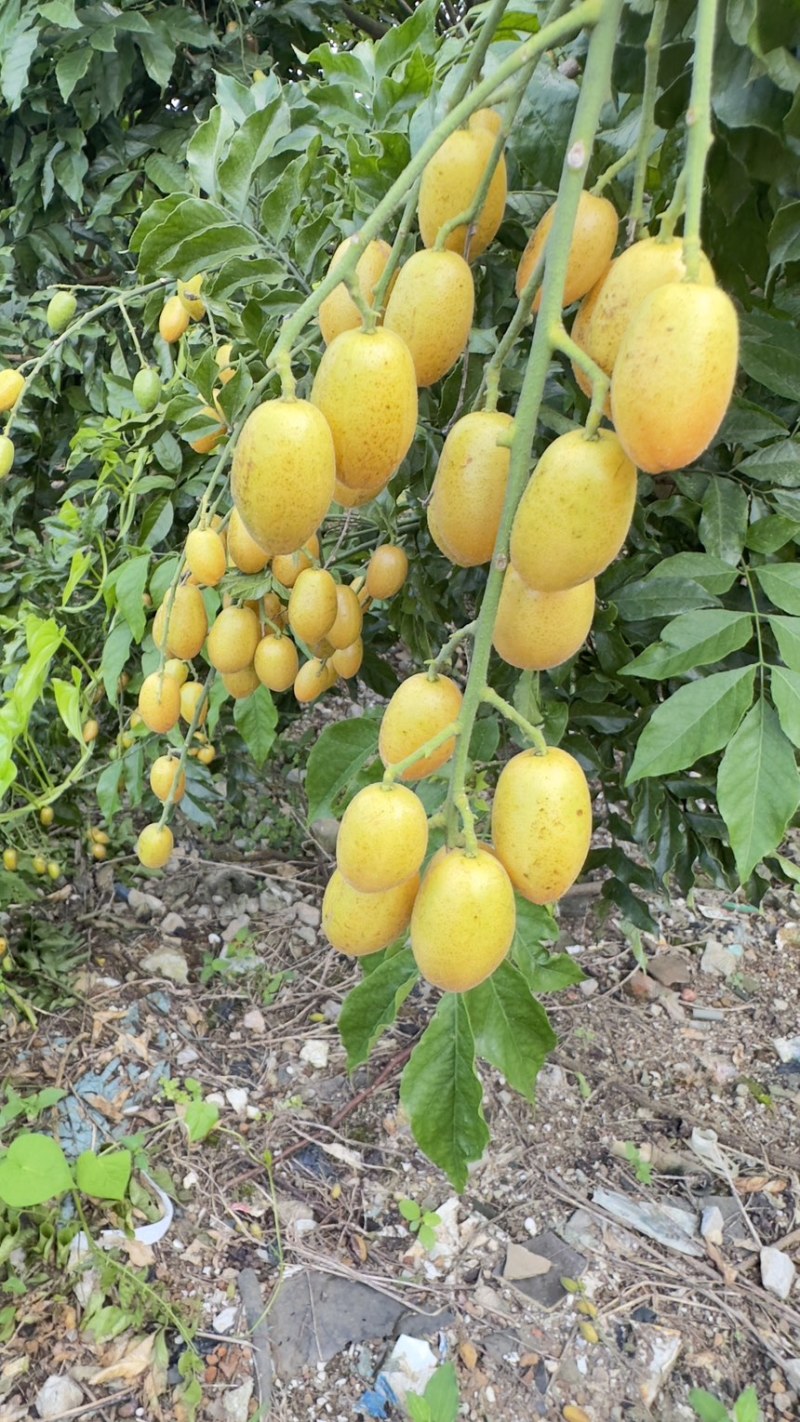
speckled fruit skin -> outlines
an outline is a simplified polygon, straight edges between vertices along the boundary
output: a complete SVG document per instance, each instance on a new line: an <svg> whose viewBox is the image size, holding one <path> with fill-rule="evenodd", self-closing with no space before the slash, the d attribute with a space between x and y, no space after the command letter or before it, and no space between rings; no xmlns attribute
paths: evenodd
<svg viewBox="0 0 800 1422"><path fill-rule="evenodd" d="M227 530L227 551L232 562L241 572L252 574L263 570L269 561L270 554L259 545L246 528L236 508L234 506Z"/></svg>
<svg viewBox="0 0 800 1422"><path fill-rule="evenodd" d="M349 647L360 637L363 625L363 610L357 594L350 586L336 585L337 613L334 621L324 634L334 651L342 651Z"/></svg>
<svg viewBox="0 0 800 1422"><path fill-rule="evenodd" d="M634 313L648 294L661 286L684 281L686 269L683 258L683 241L678 237L662 243L657 238L647 238L633 244L613 260L607 271L587 295L577 315L572 336L608 375L612 374L623 335ZM700 262L700 285L715 285L714 272L704 254Z"/></svg>
<svg viewBox="0 0 800 1422"><path fill-rule="evenodd" d="M215 586L225 574L227 562L225 543L218 533L210 528L202 529L198 528L190 531L187 537L184 552L186 563L190 571L197 579L199 583L209 586Z"/></svg>
<svg viewBox="0 0 800 1422"><path fill-rule="evenodd" d="M348 681L358 675L363 660L364 648L362 637L358 636L353 643L343 649L334 652L331 661L333 667L337 675Z"/></svg>
<svg viewBox="0 0 800 1422"><path fill-rule="evenodd" d="M461 710L462 694L456 683L444 675L430 681L426 673L417 673L403 682L390 699L383 716L379 736L379 755L387 768L400 762L457 719ZM406 782L426 778L450 759L455 749L455 738L449 738L437 749L404 772L400 778Z"/></svg>
<svg viewBox="0 0 800 1422"><path fill-rule="evenodd" d="M138 838L136 851L141 864L145 867L154 869L163 867L169 861L174 845L174 838L171 830L167 825L161 826L153 822L143 828Z"/></svg>
<svg viewBox="0 0 800 1422"><path fill-rule="evenodd" d="M568 306L586 294L601 277L609 265L617 239L619 218L613 206L607 199L582 192L572 236L562 305ZM554 203L543 216L524 250L517 270L516 291L519 297L530 277L540 253L545 245L554 220L556 204ZM533 299L532 310L538 311L541 298L541 286Z"/></svg>
<svg viewBox="0 0 800 1422"><path fill-rule="evenodd" d="M350 329L337 337L325 351L315 377L310 398L330 426L335 450L336 479L349 488L376 493L382 488L405 457L415 436L418 410L416 377L412 357L401 337L383 327L373 333Z"/></svg>
<svg viewBox="0 0 800 1422"><path fill-rule="evenodd" d="M10 368L0 370L0 413L12 409L25 387L25 379L19 372Z"/></svg>
<svg viewBox="0 0 800 1422"><path fill-rule="evenodd" d="M493 552L506 492L510 459L510 448L498 444L498 438L507 437L513 427L512 416L498 412L478 411L462 417L453 427L447 437L439 459L428 510L428 522L432 537L446 557L461 567L477 566L489 561Z"/></svg>
<svg viewBox="0 0 800 1422"><path fill-rule="evenodd" d="M154 794L162 803L166 801L172 790L173 784L177 783L172 803L178 803L184 796L186 785L186 777L184 772L179 770L179 757L164 755L157 758L151 767L149 779L151 788Z"/></svg>
<svg viewBox="0 0 800 1422"><path fill-rule="evenodd" d="M732 301L719 287L675 282L655 289L637 308L624 334L616 360L611 390L612 416L621 444L638 468L653 474L681 469L700 457L719 429L731 399L738 361L738 318Z"/></svg>
<svg viewBox="0 0 800 1422"><path fill-rule="evenodd" d="M301 666L295 678L293 689L296 700L303 704L312 702L332 687L336 679L336 671L331 662L324 663L316 657L310 659Z"/></svg>
<svg viewBox="0 0 800 1422"><path fill-rule="evenodd" d="M471 858L464 850L454 849L436 857L427 870L415 902L411 920L411 947L421 974L429 982L444 991L463 992L475 987L493 973L507 955L514 937L516 916L513 888L506 869L493 854L480 846L477 855Z"/></svg>
<svg viewBox="0 0 800 1422"><path fill-rule="evenodd" d="M425 251L413 254L401 269L386 308L384 323L386 329L394 331L404 340L412 355L418 387L428 387L443 377L455 364L467 345L472 324L475 298L473 277L468 263L455 251Z"/></svg>
<svg viewBox="0 0 800 1422"><path fill-rule="evenodd" d="M299 668L299 661L296 648L290 637L269 633L259 642L254 659L254 667L261 682L271 691L280 692L288 690L293 684Z"/></svg>
<svg viewBox="0 0 800 1422"><path fill-rule="evenodd" d="M552 669L567 660L579 650L589 633L594 615L595 591L593 580L568 590L545 593L528 588L511 564L506 570L493 635L494 648L506 662L521 669L541 671Z"/></svg>
<svg viewBox="0 0 800 1422"><path fill-rule="evenodd" d="M337 480L335 484L334 495L335 502L347 508L360 507L367 503L376 496L389 481L394 471L391 471L378 488L352 489Z"/></svg>
<svg viewBox="0 0 800 1422"><path fill-rule="evenodd" d="M577 760L561 749L550 747L543 756L528 750L515 756L505 766L498 780L492 805L492 836L494 847L514 886L526 899L538 905L557 901L577 879L590 848L592 824L591 798L585 775Z"/></svg>
<svg viewBox="0 0 800 1422"><path fill-rule="evenodd" d="M229 607L219 612L208 634L207 653L210 664L222 674L227 674L242 671L252 663L261 634L259 620L255 613L249 607Z"/></svg>
<svg viewBox="0 0 800 1422"><path fill-rule="evenodd" d="M338 606L337 599L337 586L330 573L322 569L306 569L300 573L291 591L288 607L288 620L291 631L303 642L313 645L326 635L336 619Z"/></svg>
<svg viewBox="0 0 800 1422"><path fill-rule="evenodd" d="M159 317L159 333L167 343L173 343L180 339L189 326L190 320L190 314L185 308L179 296L174 295L165 302Z"/></svg>
<svg viewBox="0 0 800 1422"><path fill-rule="evenodd" d="M147 676L142 683L138 700L138 710L144 723L150 731L163 734L172 729L179 719L180 709L180 688L173 678L156 672Z"/></svg>
<svg viewBox="0 0 800 1422"><path fill-rule="evenodd" d="M313 566L315 560L320 560L320 545L318 536L313 535L307 542L304 548L296 550L289 554L275 556L272 563L272 574L282 586L291 589L302 571Z"/></svg>
<svg viewBox="0 0 800 1422"><path fill-rule="evenodd" d="M175 588L173 600L168 591L158 609L153 622L152 633L156 646L163 651L165 637L168 656L184 660L190 660L199 654L205 641L208 628L206 609L199 588L190 584L182 584Z"/></svg>
<svg viewBox="0 0 800 1422"><path fill-rule="evenodd" d="M304 545L322 522L333 498L335 475L335 457L332 433L322 413L307 401L282 398L261 403L247 418L234 450L231 477L232 496L245 528L268 555L292 552Z"/></svg>
<svg viewBox="0 0 800 1422"><path fill-rule="evenodd" d="M227 692L234 700L243 700L252 695L262 683L252 664L236 672L223 674L221 678Z"/></svg>
<svg viewBox="0 0 800 1422"><path fill-rule="evenodd" d="M441 227L467 209L474 199L494 146L495 135L486 127L479 124L474 127L457 131L449 136L426 166L421 181L418 209L420 231L425 247L433 247ZM505 161L502 155L492 178L487 198L479 215L469 250L469 260L474 260L484 252L496 234L503 219L507 193L507 177ZM467 230L462 224L445 239L447 248L463 256Z"/></svg>
<svg viewBox="0 0 800 1422"><path fill-rule="evenodd" d="M377 784L364 787L350 802L341 821L336 850L338 868L350 886L364 893L383 892L395 887L419 872L427 850L428 836L427 814L421 801L413 791L402 785L385 786Z"/></svg>
<svg viewBox="0 0 800 1422"><path fill-rule="evenodd" d="M361 328L362 320L361 314L343 281L322 302L319 311L319 322L324 341L328 345L345 330ZM368 243L357 263L355 271L361 294L368 304L372 303L374 290L383 273L391 253L391 246L385 240L374 240ZM341 261L356 238L348 237L338 246L331 259L329 271L333 270Z"/></svg>
<svg viewBox="0 0 800 1422"><path fill-rule="evenodd" d="M394 596L404 584L408 573L408 558L404 550L397 545L385 544L377 547L372 553L367 569L365 591L370 598L381 600Z"/></svg>
<svg viewBox="0 0 800 1422"><path fill-rule="evenodd" d="M587 441L581 429L560 436L545 450L520 500L512 527L510 550L511 563L527 586L546 592L562 591L597 577L616 557L623 545L632 520L637 488L637 472L612 431L600 430L595 438Z"/></svg>
<svg viewBox="0 0 800 1422"><path fill-rule="evenodd" d="M339 951L352 956L365 956L379 951L402 936L408 927L414 902L419 886L419 875L414 875L398 886L382 893L364 894L353 888L337 868L328 883L322 904L322 927L330 943Z"/></svg>

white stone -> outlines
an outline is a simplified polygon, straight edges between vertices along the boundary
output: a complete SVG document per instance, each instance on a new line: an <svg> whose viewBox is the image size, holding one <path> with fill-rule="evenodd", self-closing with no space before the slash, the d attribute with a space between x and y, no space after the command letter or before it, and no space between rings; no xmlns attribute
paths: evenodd
<svg viewBox="0 0 800 1422"><path fill-rule="evenodd" d="M760 1254L761 1275L763 1287L785 1302L789 1297L796 1274L796 1269L789 1256L775 1247L763 1247Z"/></svg>
<svg viewBox="0 0 800 1422"><path fill-rule="evenodd" d="M259 1008L251 1008L244 1016L242 1020L242 1025L245 1030L255 1035L263 1035L266 1031L266 1025L264 1017Z"/></svg>
<svg viewBox="0 0 800 1422"><path fill-rule="evenodd" d="M301 902L296 905L295 913L298 920L302 923L314 928L318 928L321 921L321 914L319 908L309 903Z"/></svg>
<svg viewBox="0 0 800 1422"><path fill-rule="evenodd" d="M787 1380L791 1388L800 1393L800 1357L796 1357L785 1361L782 1366Z"/></svg>
<svg viewBox="0 0 800 1422"><path fill-rule="evenodd" d="M186 926L185 921L181 915L174 912L169 912L164 918L161 925L162 932L166 935L173 935L180 931L185 930Z"/></svg>
<svg viewBox="0 0 800 1422"><path fill-rule="evenodd" d="M224 1308L214 1316L213 1321L214 1332L225 1334L232 1331L236 1324L238 1313L238 1308L235 1304Z"/></svg>
<svg viewBox="0 0 800 1422"><path fill-rule="evenodd" d="M249 1098L249 1092L244 1088L231 1087L225 1090L225 1097L231 1108L239 1114L243 1113L247 1106Z"/></svg>
<svg viewBox="0 0 800 1422"><path fill-rule="evenodd" d="M203 1099L209 1104L214 1104L223 1109L226 1103L224 1095L220 1092L210 1092Z"/></svg>
<svg viewBox="0 0 800 1422"><path fill-rule="evenodd" d="M238 1388L226 1390L223 1394L222 1405L225 1422L247 1422L254 1384L252 1378L242 1383Z"/></svg>
<svg viewBox="0 0 800 1422"><path fill-rule="evenodd" d="M222 938L227 943L231 943L237 936L248 928L250 924L250 919L247 914L243 914L233 919L224 927Z"/></svg>
<svg viewBox="0 0 800 1422"><path fill-rule="evenodd" d="M163 947L146 955L141 961L141 967L147 973L156 975L179 984L188 984L188 964L184 954L175 948Z"/></svg>
<svg viewBox="0 0 800 1422"><path fill-rule="evenodd" d="M316 1039L311 1039L305 1043L300 1052L300 1060L317 1069L324 1069L328 1064L330 1047L327 1041Z"/></svg>
<svg viewBox="0 0 800 1422"><path fill-rule="evenodd" d="M197 1061L199 1055L197 1051L190 1047L185 1047L175 1056L176 1064L181 1067L188 1066Z"/></svg>
<svg viewBox="0 0 800 1422"><path fill-rule="evenodd" d="M701 972L717 975L727 979L735 972L741 968L743 955L741 946L737 944L724 945L716 939L711 938L707 942L700 964Z"/></svg>
<svg viewBox="0 0 800 1422"><path fill-rule="evenodd" d="M793 1062L800 1061L800 1035L793 1038L780 1038L774 1039L773 1044L778 1055L783 1063L787 1064Z"/></svg>
<svg viewBox="0 0 800 1422"><path fill-rule="evenodd" d="M71 1378L65 1375L51 1375L46 1380L36 1396L35 1405L40 1418L45 1419L54 1419L80 1406L85 1400L81 1387Z"/></svg>

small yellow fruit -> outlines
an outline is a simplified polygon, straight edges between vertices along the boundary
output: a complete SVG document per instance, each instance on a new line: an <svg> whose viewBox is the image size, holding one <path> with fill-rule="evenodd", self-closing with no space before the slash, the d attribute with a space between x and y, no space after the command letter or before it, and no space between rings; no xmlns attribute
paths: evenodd
<svg viewBox="0 0 800 1422"><path fill-rule="evenodd" d="M216 751L213 745L210 744L203 747L198 751L197 756L198 761L205 765L210 765L216 757Z"/></svg>
<svg viewBox="0 0 800 1422"><path fill-rule="evenodd" d="M273 591L264 595L260 613L264 619L274 623L279 627L286 625L286 607L277 593Z"/></svg>
<svg viewBox="0 0 800 1422"><path fill-rule="evenodd" d="M482 845L476 855L470 857L465 850L454 849L435 856L424 876L411 916L411 947L421 974L426 980L444 991L465 992L478 985L493 973L507 955L514 937L516 922L514 894L510 878L500 861Z"/></svg>
<svg viewBox="0 0 800 1422"><path fill-rule="evenodd" d="M188 282L177 280L177 293L183 307L193 320L201 320L205 313L205 305L199 296L203 281L203 274L197 275Z"/></svg>
<svg viewBox="0 0 800 1422"><path fill-rule="evenodd" d="M89 719L83 724L82 731L83 740L87 745L96 740L99 734L99 723L94 719Z"/></svg>
<svg viewBox="0 0 800 1422"><path fill-rule="evenodd" d="M386 308L384 326L402 337L411 352L418 386L427 387L439 380L452 368L467 346L474 312L474 283L469 264L455 251L422 250L413 254L401 269Z"/></svg>
<svg viewBox="0 0 800 1422"><path fill-rule="evenodd" d="M324 341L327 346L343 331L362 327L361 313L352 298L346 284L342 281L322 302L319 309L319 322ZM368 304L372 304L374 290L382 275L391 253L391 247L384 240L373 240L366 246L356 264L355 273L362 297ZM338 266L353 244L359 241L357 235L345 239L337 248L330 261L329 272Z"/></svg>
<svg viewBox="0 0 800 1422"><path fill-rule="evenodd" d="M592 824L591 798L585 775L577 760L560 748L550 747L543 756L531 750L520 753L507 762L497 782L492 809L492 839L498 857L506 869L516 889L531 902L543 904L557 901L577 879L590 847Z"/></svg>
<svg viewBox="0 0 800 1422"><path fill-rule="evenodd" d="M42 825L46 828L50 827L53 823L54 819L54 811L52 806L46 806L41 809L39 818Z"/></svg>
<svg viewBox="0 0 800 1422"><path fill-rule="evenodd" d="M428 526L435 543L449 560L462 567L477 566L490 560L497 536L506 490L510 460L510 448L498 443L499 438L507 438L514 424L511 415L497 412L479 411L463 416L450 430L441 453L428 506Z"/></svg>
<svg viewBox="0 0 800 1422"><path fill-rule="evenodd" d="M42 876L47 873L47 863L43 856L39 855L33 856L32 866L36 874Z"/></svg>
<svg viewBox="0 0 800 1422"><path fill-rule="evenodd" d="M92 856L96 861L101 862L107 858L108 851L106 846L101 843L94 843L92 846Z"/></svg>
<svg viewBox="0 0 800 1422"><path fill-rule="evenodd" d="M318 536L314 534L307 542L304 547L289 554L275 555L272 561L272 573L276 580L285 588L292 589L300 573L307 568L311 568L320 557L320 545Z"/></svg>
<svg viewBox="0 0 800 1422"><path fill-rule="evenodd" d="M441 675L432 680L423 672L404 680L394 693L385 710L379 734L379 753L385 766L389 768L403 761L458 718L462 704L462 693L453 680ZM421 779L430 775L447 762L454 753L456 741L454 735L403 772L400 778L405 781Z"/></svg>
<svg viewBox="0 0 800 1422"><path fill-rule="evenodd" d="M586 294L603 275L609 265L617 239L619 220L616 210L607 198L593 196L585 191L581 193L572 236L562 304L568 306ZM518 267L516 282L517 297L521 295L546 244L554 220L556 208L555 202L542 217L524 251ZM533 299L532 310L538 311L541 299L541 286Z"/></svg>
<svg viewBox="0 0 800 1422"><path fill-rule="evenodd" d="M222 680L228 694L236 700L243 700L253 694L261 684L260 679L252 664L238 671L224 674Z"/></svg>
<svg viewBox="0 0 800 1422"><path fill-rule="evenodd" d="M187 329L190 322L190 316L179 296L174 295L165 302L159 318L159 332L163 339L169 343L177 342Z"/></svg>
<svg viewBox="0 0 800 1422"><path fill-rule="evenodd" d="M350 646L333 652L331 663L337 675L346 680L352 679L359 673L363 659L364 649L362 637L358 637Z"/></svg>
<svg viewBox="0 0 800 1422"><path fill-rule="evenodd" d="M333 496L335 477L335 456L333 436L326 420L314 404L302 400L281 398L264 402L249 415L237 441L232 464L231 487L236 508L250 534L268 554L289 553L304 546L325 517Z"/></svg>
<svg viewBox="0 0 800 1422"><path fill-rule="evenodd" d="M315 376L310 398L326 420L333 436L336 478L348 487L376 493L388 480L408 453L416 431L418 403L415 367L406 343L395 333L382 328L372 333L351 329L338 336L325 351ZM293 546L302 546L303 539L296 539Z"/></svg>
<svg viewBox="0 0 800 1422"><path fill-rule="evenodd" d="M419 875L415 874L399 885L384 892L365 894L353 888L337 868L331 877L326 888L322 908L322 928L334 949L352 956L365 956L379 951L398 939L407 929L419 884Z"/></svg>
<svg viewBox="0 0 800 1422"><path fill-rule="evenodd" d="M464 130L458 130L449 136L426 166L421 181L418 209L420 231L425 248L433 248L440 229L470 207L476 196L493 150L496 136L486 125L479 123ZM494 238L503 219L507 193L507 178L505 161L502 155L492 177L487 197L477 219L469 250L470 261L480 256ZM453 230L445 241L448 249L464 255L467 229L464 224Z"/></svg>
<svg viewBox="0 0 800 1422"><path fill-rule="evenodd" d="M360 637L363 624L363 610L357 594L350 586L336 585L337 608L335 620L324 635L333 650L340 651L350 647Z"/></svg>
<svg viewBox="0 0 800 1422"><path fill-rule="evenodd" d="M156 647L161 651L166 650L171 659L190 660L199 654L205 641L208 630L208 621L204 601L199 588L190 584L181 584L167 592L155 615L152 628L152 634Z"/></svg>
<svg viewBox="0 0 800 1422"><path fill-rule="evenodd" d="M186 565L199 582L207 586L216 586L224 575L227 564L225 545L219 533L210 528L195 528L188 534L184 551Z"/></svg>
<svg viewBox="0 0 800 1422"><path fill-rule="evenodd" d="M289 636L278 636L269 632L259 643L254 656L254 667L260 682L270 690L277 693L288 690L293 684L298 673L299 665L298 653L294 643Z"/></svg>
<svg viewBox="0 0 800 1422"><path fill-rule="evenodd" d="M212 420L217 421L216 427L207 434L201 436L191 442L192 451L203 455L212 452L227 434L227 427L225 423L219 423L220 411L211 406L204 405L201 410L201 414Z"/></svg>
<svg viewBox="0 0 800 1422"><path fill-rule="evenodd" d="M14 848L8 847L3 852L3 863L4 867L7 872L15 872L18 868L19 860L18 851Z"/></svg>
<svg viewBox="0 0 800 1422"><path fill-rule="evenodd" d="M493 136L497 137L502 129L503 120L501 115L494 109L484 108L475 111L468 120L468 128L474 130L483 128L491 132Z"/></svg>
<svg viewBox="0 0 800 1422"><path fill-rule="evenodd" d="M13 466L15 454L15 448L12 440L7 435L0 435L0 479L5 478L10 472Z"/></svg>
<svg viewBox="0 0 800 1422"><path fill-rule="evenodd" d="M219 613L208 634L207 651L210 664L222 673L241 671L252 663L260 637L259 619L251 609L246 607L228 607Z"/></svg>
<svg viewBox="0 0 800 1422"><path fill-rule="evenodd" d="M408 573L408 558L404 550L396 544L380 545L373 551L367 569L365 587L367 597L378 600L385 600L395 595L404 584Z"/></svg>
<svg viewBox="0 0 800 1422"><path fill-rule="evenodd" d="M8 411L16 404L25 387L25 379L18 371L9 368L0 371L0 412Z"/></svg>
<svg viewBox="0 0 800 1422"><path fill-rule="evenodd" d="M189 669L181 659L171 658L166 660L164 667L164 673L177 681L179 686L183 686L187 681L189 674Z"/></svg>
<svg viewBox="0 0 800 1422"><path fill-rule="evenodd" d="M140 862L146 868L157 869L165 866L171 855L174 845L174 840L172 832L168 826L151 823L144 827L138 838L136 852Z"/></svg>
<svg viewBox="0 0 800 1422"><path fill-rule="evenodd" d="M155 672L145 678L141 687L138 700L138 709L144 723L149 730L163 734L172 729L179 719L180 711L181 689L173 678Z"/></svg>
<svg viewBox="0 0 800 1422"><path fill-rule="evenodd" d="M289 626L295 636L308 645L313 645L326 636L336 620L338 609L337 586L330 573L322 569L311 568L301 571L291 591L288 607Z"/></svg>
<svg viewBox="0 0 800 1422"><path fill-rule="evenodd" d="M195 713L199 704L205 698L205 689L202 683L195 681L188 681L180 687L179 697L180 705L180 716L187 724L191 724L195 717ZM208 702L206 697L197 722L198 726L204 725L208 715Z"/></svg>
<svg viewBox="0 0 800 1422"><path fill-rule="evenodd" d="M505 662L522 669L541 671L552 669L572 657L582 646L591 629L595 605L595 589L593 580L563 591L540 592L528 587L519 576L512 564L505 573L493 634L494 647Z"/></svg>
<svg viewBox="0 0 800 1422"><path fill-rule="evenodd" d="M410 789L401 785L385 786L378 784L363 788L349 804L342 819L336 845L337 866L349 885L363 893L383 892L398 886L420 870L427 850L428 834L427 814L419 797Z"/></svg>
<svg viewBox="0 0 800 1422"><path fill-rule="evenodd" d="M227 550L235 566L243 573L252 574L262 571L267 565L270 556L250 534L244 524L236 508L233 508L227 531Z"/></svg>
<svg viewBox="0 0 800 1422"><path fill-rule="evenodd" d="M232 343L228 342L219 347L215 356L215 361L220 372L220 378L223 384L227 384L237 372L231 363L231 357L233 348Z"/></svg>
<svg viewBox="0 0 800 1422"><path fill-rule="evenodd" d="M110 845L110 837L105 831L98 827L90 827L90 837L93 842L106 846Z"/></svg>
<svg viewBox="0 0 800 1422"><path fill-rule="evenodd" d="M293 689L295 697L301 704L313 702L321 695L332 687L336 679L336 673L331 662L324 663L317 658L312 658L301 666L295 678Z"/></svg>
<svg viewBox="0 0 800 1422"><path fill-rule="evenodd" d="M55 861L47 861L47 873L51 880L55 882L61 877L61 866Z"/></svg>
<svg viewBox="0 0 800 1422"><path fill-rule="evenodd" d="M175 785L173 803L177 803L184 797L186 785L186 777L184 771L179 769L181 763L177 757L164 755L157 758L152 764L149 779L152 792L162 803L166 802Z"/></svg>

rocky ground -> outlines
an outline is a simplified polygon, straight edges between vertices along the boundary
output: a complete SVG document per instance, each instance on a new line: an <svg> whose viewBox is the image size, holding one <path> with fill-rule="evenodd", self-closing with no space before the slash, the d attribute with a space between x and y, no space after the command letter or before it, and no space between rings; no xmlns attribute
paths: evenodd
<svg viewBox="0 0 800 1422"><path fill-rule="evenodd" d="M460 1200L417 1150L398 1106L398 1076L432 998L418 988L366 1067L348 1078L335 1020L358 970L327 949L318 930L326 855L308 843L291 862L264 851L230 864L218 850L179 853L167 873L127 895L118 865L104 865L78 876L46 905L46 920L77 936L86 956L68 1000L38 1013L35 1029L6 1008L0 1024L0 1077L24 1096L52 1084L68 1092L37 1128L58 1131L67 1151L137 1134L141 1150L134 1237L84 1273L69 1274L0 1240L0 1278L15 1312L0 1353L0 1422L31 1418L167 1419L239 1422L258 1414L292 1422L405 1415L386 1400L385 1380L417 1389L441 1360L456 1362L462 1418L522 1422L532 1419L691 1419L690 1389L704 1387L727 1403L753 1384L767 1420L800 1417L800 1128L800 911L790 892L778 889L759 910L715 890L698 890L691 901L651 903L660 933L643 939L646 973L618 921L600 915L592 885L577 890L563 904L561 948L577 956L587 980L547 1001L560 1046L542 1073L535 1111L484 1072L492 1145ZM424 1248L397 1206L402 1199L440 1216ZM219 1124L207 1138L190 1143L186 1123L203 1102L218 1105ZM118 1312L90 1331L99 1303Z"/></svg>

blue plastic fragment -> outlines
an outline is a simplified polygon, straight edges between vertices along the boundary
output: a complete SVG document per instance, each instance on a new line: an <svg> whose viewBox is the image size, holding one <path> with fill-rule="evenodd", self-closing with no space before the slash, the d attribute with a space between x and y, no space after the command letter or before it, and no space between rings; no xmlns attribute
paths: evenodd
<svg viewBox="0 0 800 1422"><path fill-rule="evenodd" d="M399 1406L399 1401L386 1375L381 1373L376 1380L375 1388L364 1392L358 1402L357 1410L368 1417L375 1419L386 1419L389 1415L386 1410L389 1406L395 1407Z"/></svg>
<svg viewBox="0 0 800 1422"><path fill-rule="evenodd" d="M114 898L127 903L129 899L129 889L120 883L114 882Z"/></svg>

